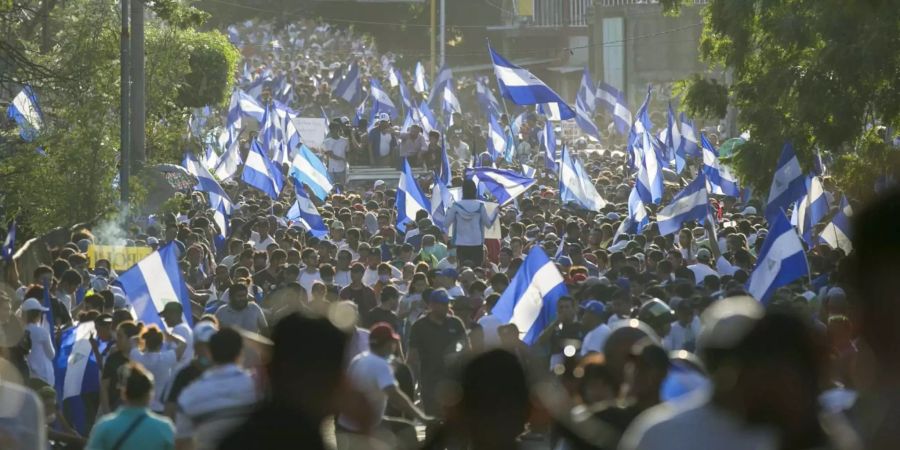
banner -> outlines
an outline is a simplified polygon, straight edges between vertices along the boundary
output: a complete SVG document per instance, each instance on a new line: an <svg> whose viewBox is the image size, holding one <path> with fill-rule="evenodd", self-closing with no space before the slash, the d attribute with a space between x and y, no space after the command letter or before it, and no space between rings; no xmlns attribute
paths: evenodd
<svg viewBox="0 0 900 450"><path fill-rule="evenodd" d="M111 245L91 245L88 249L89 267L94 269L96 261L103 259L110 261L113 270L119 271L128 269L153 252L150 247L131 247Z"/></svg>
<svg viewBox="0 0 900 450"><path fill-rule="evenodd" d="M301 137L301 142L308 147L312 149L320 149L328 131L328 125L325 119L314 117L308 118L302 117L292 118L292 122L299 133Z"/></svg>

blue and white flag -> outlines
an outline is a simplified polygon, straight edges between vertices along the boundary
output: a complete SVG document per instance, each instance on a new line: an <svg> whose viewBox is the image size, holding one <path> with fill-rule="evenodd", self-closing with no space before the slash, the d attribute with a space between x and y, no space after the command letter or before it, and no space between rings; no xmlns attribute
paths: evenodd
<svg viewBox="0 0 900 450"><path fill-rule="evenodd" d="M440 180L445 186L449 185L452 177L451 168L446 148L446 138L443 134L441 137L441 162L438 171L435 175L435 179Z"/></svg>
<svg viewBox="0 0 900 450"><path fill-rule="evenodd" d="M447 209L458 199L454 197L453 193L443 181L438 178L435 181L432 188L431 205L431 216L433 223L446 232L449 224L445 224L446 213Z"/></svg>
<svg viewBox="0 0 900 450"><path fill-rule="evenodd" d="M2 246L0 246L0 258L7 262L11 261L14 254L15 248L16 228L16 224L15 220L12 220L7 228L6 233Z"/></svg>
<svg viewBox="0 0 900 450"><path fill-rule="evenodd" d="M363 98L362 86L359 72L359 68L356 63L352 63L347 71L333 89L332 95L342 99L351 105L357 105Z"/></svg>
<svg viewBox="0 0 900 450"><path fill-rule="evenodd" d="M416 110L416 119L418 124L421 125L426 134L432 131L437 131L441 129L437 120L430 108L427 102L422 100Z"/></svg>
<svg viewBox="0 0 900 450"><path fill-rule="evenodd" d="M281 142L281 137L282 133L280 129L280 125L271 103L266 105L265 110L264 117L258 137L262 148L267 157L274 160L277 164L279 161L275 158L276 152L280 152Z"/></svg>
<svg viewBox="0 0 900 450"><path fill-rule="evenodd" d="M543 151L545 168L553 172L557 172L557 146L554 128L552 122L546 121L543 129L539 137L539 143Z"/></svg>
<svg viewBox="0 0 900 450"><path fill-rule="evenodd" d="M422 94L428 92L428 85L426 76L425 69L421 62L417 62L414 73L414 81L413 88L417 93Z"/></svg>
<svg viewBox="0 0 900 450"><path fill-rule="evenodd" d="M667 120L667 126L665 138L665 143L667 150L667 154L671 155L670 162L674 160L674 164L676 169L676 173L681 174L685 167L685 154L682 136L675 116L672 109L671 102L669 102Z"/></svg>
<svg viewBox="0 0 900 450"><path fill-rule="evenodd" d="M649 223L649 218L644 204L641 200L636 188L637 187L633 187L628 198L628 215L621 223L613 238L612 242L616 242L621 234L641 234Z"/></svg>
<svg viewBox="0 0 900 450"><path fill-rule="evenodd" d="M289 221L299 223L304 229L317 238L322 238L328 235L328 229L325 224L315 205L309 198L305 192L303 186L298 184L295 188L296 196L296 200L288 211L286 217Z"/></svg>
<svg viewBox="0 0 900 450"><path fill-rule="evenodd" d="M582 208L588 210L598 212L608 204L601 196L596 189L593 183L592 178L586 171L580 161L563 146L561 162L559 172L559 188L562 204L573 203Z"/></svg>
<svg viewBox="0 0 900 450"><path fill-rule="evenodd" d="M407 111L415 109L416 105L413 97L409 90L408 86L403 79L402 75L399 69L394 68L392 72L398 84L397 85L403 104Z"/></svg>
<svg viewBox="0 0 900 450"><path fill-rule="evenodd" d="M822 231L819 235L819 241L828 245L832 248L842 250L845 254L849 254L853 248L851 238L850 217L853 215L852 210L845 195L841 201L840 209L830 222Z"/></svg>
<svg viewBox="0 0 900 450"><path fill-rule="evenodd" d="M241 178L247 184L263 192L273 199L277 199L283 187L284 181L281 171L268 157L264 152L260 145L258 140L254 140L251 145L244 167Z"/></svg>
<svg viewBox="0 0 900 450"><path fill-rule="evenodd" d="M428 98L428 104L433 108L443 108L443 100L445 96L445 92L448 85L452 84L453 78L452 70L448 66L444 65L439 70L434 81L431 91Z"/></svg>
<svg viewBox="0 0 900 450"><path fill-rule="evenodd" d="M491 115L489 120L487 145L492 161L496 161L507 153L507 149L510 144L508 141L508 137L503 128L499 123L496 116Z"/></svg>
<svg viewBox="0 0 900 450"><path fill-rule="evenodd" d="M780 287L784 286L809 273L808 265L803 246L798 235L782 211L778 209L773 218L755 267L747 283L747 289L749 294L766 305L772 294Z"/></svg>
<svg viewBox="0 0 900 450"><path fill-rule="evenodd" d="M534 246L529 252L521 266L492 310L492 314L503 323L516 325L519 330L521 339L528 345L534 344L541 332L555 321L558 299L568 294L562 275L540 246Z"/></svg>
<svg viewBox="0 0 900 450"><path fill-rule="evenodd" d="M830 207L821 179L817 176L809 176L806 180L806 186L807 194L795 203L793 213L791 217L791 222L798 230L804 241L811 246L815 244L815 240L812 235L814 227L828 214Z"/></svg>
<svg viewBox="0 0 900 450"><path fill-rule="evenodd" d="M96 329L93 321L85 321L77 324L63 331L60 337L60 345L53 362L54 370L55 386L59 408L66 412L66 418L77 432L86 436L90 431L88 427L88 417L90 413L82 395L99 393L101 387L100 382L100 368L90 342L91 337L96 336Z"/></svg>
<svg viewBox="0 0 900 450"><path fill-rule="evenodd" d="M237 88L236 88L232 95L232 99L227 118L227 123L231 126L237 129L242 128L242 117L247 116L252 118L261 124L262 123L265 110L253 96Z"/></svg>
<svg viewBox="0 0 900 450"><path fill-rule="evenodd" d="M701 157L701 152L696 135L693 121L687 118L683 111L680 115L680 121L681 143L682 153L687 156L696 157Z"/></svg>
<svg viewBox="0 0 900 450"><path fill-rule="evenodd" d="M489 82L486 77L478 77L476 80L476 97L478 102L486 116L490 117L493 115L500 116L503 112L499 103L489 87Z"/></svg>
<svg viewBox="0 0 900 450"><path fill-rule="evenodd" d="M219 156L216 152L212 143L206 143L205 148L204 156L200 159L200 163L208 170L214 170L219 159Z"/></svg>
<svg viewBox="0 0 900 450"><path fill-rule="evenodd" d="M633 122L633 118L625 99L624 93L602 81L597 88L596 93L596 98L598 103L603 105L613 117L613 121L619 133L623 135L627 134Z"/></svg>
<svg viewBox="0 0 900 450"><path fill-rule="evenodd" d="M204 166L197 161L192 153L187 153L182 165L193 175L198 178L198 183L193 189L208 193L210 208L214 211L213 218L219 228L220 234L223 238L227 236L228 230L228 220L232 213L232 202L230 198L221 186Z"/></svg>
<svg viewBox="0 0 900 450"><path fill-rule="evenodd" d="M385 90L381 86L377 79L373 77L374 78L370 78L370 88L369 95L372 102L372 109L370 113L370 117L376 117L379 113L384 113L391 117L391 119L396 119L398 116L398 112L396 107ZM374 120L370 120L370 125L374 123Z"/></svg>
<svg viewBox="0 0 900 450"><path fill-rule="evenodd" d="M289 172L289 176L294 180L296 184L304 184L308 186L316 197L324 201L328 194L334 188L325 166L319 158L306 146L302 145L293 160Z"/></svg>
<svg viewBox="0 0 900 450"><path fill-rule="evenodd" d="M442 109L444 113L451 116L451 125L452 123L452 113L461 113L461 106L458 98L453 80L451 79L445 86L443 93Z"/></svg>
<svg viewBox="0 0 900 450"><path fill-rule="evenodd" d="M765 210L765 216L770 225L780 212L782 216L790 205L801 198L806 194L806 179L791 144L787 141L784 146L775 171L769 193L767 204Z"/></svg>
<svg viewBox="0 0 900 450"><path fill-rule="evenodd" d="M638 159L636 162L638 169L635 186L642 201L646 204L658 204L662 199L664 189L662 168L659 161L657 153L650 141L651 139L650 133L642 133L642 140L643 144L641 149L637 154Z"/></svg>
<svg viewBox="0 0 900 450"><path fill-rule="evenodd" d="M220 179L225 180L230 179L238 170L242 162L240 154L239 142L238 138L241 132L240 128L236 130L229 128L220 135L219 142L224 150L218 159L212 172Z"/></svg>
<svg viewBox="0 0 900 450"><path fill-rule="evenodd" d="M708 191L713 194L729 196L737 198L741 198L741 192L736 179L732 174L729 168L719 161L719 153L708 140L703 132L700 136L703 158L703 164L702 169L706 178Z"/></svg>
<svg viewBox="0 0 900 450"><path fill-rule="evenodd" d="M113 283L122 289L135 312L138 320L147 324L155 324L162 329L166 329L166 325L160 315L167 302L178 302L183 306L185 324L193 325L190 300L187 288L179 266L179 250L174 242L160 247L158 251L152 253L121 274Z"/></svg>
<svg viewBox="0 0 900 450"><path fill-rule="evenodd" d="M486 167L478 167L471 169L466 169L465 174L467 178L477 177L477 183L487 189L500 204L501 206L510 202L514 199L528 190L537 181L534 179L513 171Z"/></svg>
<svg viewBox="0 0 900 450"><path fill-rule="evenodd" d="M8 106L7 111L7 117L17 123L20 137L27 142L31 142L37 137L43 126L43 115L36 96L31 86L25 85L21 91L15 96Z"/></svg>
<svg viewBox="0 0 900 450"><path fill-rule="evenodd" d="M402 232L406 231L407 223L414 222L418 211L423 210L427 212L431 212L431 205L427 198L422 192L412 173L411 167L406 159L403 160L403 168L396 193L397 223L397 229Z"/></svg>
<svg viewBox="0 0 900 450"><path fill-rule="evenodd" d="M814 157L813 161L814 167L814 173L818 176L825 176L827 171L826 165L820 150L816 149L814 153Z"/></svg>
<svg viewBox="0 0 900 450"><path fill-rule="evenodd" d="M536 178L536 169L524 164L521 165L523 175L530 178Z"/></svg>
<svg viewBox="0 0 900 450"><path fill-rule="evenodd" d="M527 70L513 64L497 53L489 45L489 51L493 64L501 94L516 104L521 105L556 104L559 109L559 115L562 120L575 118L575 111L554 91Z"/></svg>
<svg viewBox="0 0 900 450"><path fill-rule="evenodd" d="M708 211L708 200L705 177L702 171L699 171L697 176L693 181L674 197L671 203L658 211L656 217L660 235L668 235L679 231L684 223L691 220L700 221L704 220Z"/></svg>
<svg viewBox="0 0 900 450"><path fill-rule="evenodd" d="M589 71L585 68L583 74L581 85L576 96L576 113L575 120L578 126L588 135L600 141L600 133L593 119L596 109L596 102L597 104L595 89L591 80Z"/></svg>
<svg viewBox="0 0 900 450"><path fill-rule="evenodd" d="M627 143L630 157L634 157L634 161L636 161L636 155L638 152L638 148L646 145L642 140L643 135L653 135L652 128L652 123L649 118L648 109L652 90L652 86L648 84L646 96L635 117L628 134Z"/></svg>

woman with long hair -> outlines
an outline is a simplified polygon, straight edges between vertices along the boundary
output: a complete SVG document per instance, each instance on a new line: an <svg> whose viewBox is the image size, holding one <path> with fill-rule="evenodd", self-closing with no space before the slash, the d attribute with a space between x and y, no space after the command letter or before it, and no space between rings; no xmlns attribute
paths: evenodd
<svg viewBox="0 0 900 450"><path fill-rule="evenodd" d="M477 186L473 180L468 179L463 182L462 193L462 199L452 204L447 210L445 223L453 227L451 240L457 251L457 257L460 267L482 267L485 255L484 248L485 229L491 226L496 218L496 214L489 214L483 201L477 199Z"/></svg>

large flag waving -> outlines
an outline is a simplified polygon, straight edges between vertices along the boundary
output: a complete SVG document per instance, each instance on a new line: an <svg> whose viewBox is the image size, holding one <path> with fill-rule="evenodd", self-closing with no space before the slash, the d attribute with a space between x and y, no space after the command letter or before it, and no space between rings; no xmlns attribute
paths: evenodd
<svg viewBox="0 0 900 450"><path fill-rule="evenodd" d="M63 331L60 337L60 345L53 362L54 366L55 386L60 407L65 412L66 417L77 431L83 435L89 434L88 423L88 407L84 400L83 394L94 394L100 392L100 370L90 339L97 333L93 321L79 322L74 326Z"/></svg>
<svg viewBox="0 0 900 450"><path fill-rule="evenodd" d="M305 192L302 185L295 186L296 195L296 199L294 203L287 213L286 218L291 221L299 223L304 229L317 238L322 238L328 235L328 230L323 220L316 207L309 198Z"/></svg>
<svg viewBox="0 0 900 450"><path fill-rule="evenodd" d="M29 142L35 139L43 126L43 121L42 112L38 103L37 98L31 86L26 85L19 94L14 97L7 109L7 116L16 122L19 128L20 137L24 140Z"/></svg>
<svg viewBox="0 0 900 450"><path fill-rule="evenodd" d="M777 218L779 213L784 214L789 205L803 197L806 192L806 180L792 146L789 142L786 142L782 150L773 178L765 211L765 217L770 224Z"/></svg>
<svg viewBox="0 0 900 450"><path fill-rule="evenodd" d="M599 212L607 203L599 194L594 185L590 176L577 158L570 154L567 148L564 146L562 152L562 156L559 175L559 189L562 203L573 203L582 208L592 211Z"/></svg>
<svg viewBox="0 0 900 450"><path fill-rule="evenodd" d="M556 305L560 297L569 295L563 278L554 264L540 246L534 246L530 251L506 290L505 290L491 312L503 323L515 324L519 328L520 338L527 344L533 344L542 331L556 319Z"/></svg>
<svg viewBox="0 0 900 450"><path fill-rule="evenodd" d="M839 249L843 250L845 254L849 254L852 250L850 219L852 215L852 210L845 195L842 199L839 211L825 227L819 235L819 240L834 249Z"/></svg>
<svg viewBox="0 0 900 450"><path fill-rule="evenodd" d="M699 171L697 177L683 190L674 197L672 203L660 209L657 215L657 219L660 235L665 235L677 232L681 229L683 223L690 220L701 220L706 217L708 209L708 202L706 185L706 181L703 172Z"/></svg>
<svg viewBox="0 0 900 450"><path fill-rule="evenodd" d="M537 181L533 178L527 177L521 174L508 170L497 169L485 167L479 167L472 169L466 169L465 174L467 178L476 177L479 185L487 189L502 206L510 202L518 196L522 194Z"/></svg>
<svg viewBox="0 0 900 450"><path fill-rule="evenodd" d="M289 176L298 184L306 184L320 200L325 200L329 192L333 189L333 185L328 175L326 167L322 162L310 149L303 145L297 153L292 162L289 171Z"/></svg>
<svg viewBox="0 0 900 450"><path fill-rule="evenodd" d="M404 158L403 165L403 169L396 194L397 222L397 229L402 232L405 232L407 223L415 221L415 217L419 210L423 210L427 212L431 212L431 206L426 196L422 192L412 173L412 170L408 162Z"/></svg>
<svg viewBox="0 0 900 450"><path fill-rule="evenodd" d="M14 254L15 241L16 235L16 223L14 219L10 223L7 229L6 235L2 244L0 247L0 258L6 261L11 261Z"/></svg>
<svg viewBox="0 0 900 450"><path fill-rule="evenodd" d="M560 96L543 82L528 71L510 62L497 53L489 45L489 51L493 64L501 94L518 105L532 105L554 103L558 105L561 120L575 118L575 112Z"/></svg>
<svg viewBox="0 0 900 450"><path fill-rule="evenodd" d="M138 320L147 324L153 323L166 330L166 326L161 318L160 314L167 303L175 301L180 302L183 308L185 322L192 326L191 305L187 289L178 262L178 247L173 243L169 243L146 257L120 275L113 283L122 288L135 311Z"/></svg>
<svg viewBox="0 0 900 450"><path fill-rule="evenodd" d="M755 298L766 304L777 288L784 286L809 273L808 265L802 244L799 237L784 214L779 210L775 214L756 263L747 285L748 292Z"/></svg>
<svg viewBox="0 0 900 450"><path fill-rule="evenodd" d="M260 145L258 140L254 140L249 151L242 175L242 180L249 185L263 192L273 199L277 199L283 187L284 181L281 171L265 154Z"/></svg>

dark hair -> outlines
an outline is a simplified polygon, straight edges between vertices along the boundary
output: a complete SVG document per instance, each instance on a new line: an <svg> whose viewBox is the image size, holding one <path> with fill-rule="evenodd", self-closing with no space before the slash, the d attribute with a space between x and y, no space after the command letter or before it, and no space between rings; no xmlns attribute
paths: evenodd
<svg viewBox="0 0 900 450"><path fill-rule="evenodd" d="M380 302L384 303L393 299L399 298L400 293L396 287L392 285L387 285L382 288L380 295Z"/></svg>
<svg viewBox="0 0 900 450"><path fill-rule="evenodd" d="M132 361L126 365L124 369L123 384L124 395L127 400L132 401L142 401L147 399L152 391L154 382L151 374L141 365Z"/></svg>
<svg viewBox="0 0 900 450"><path fill-rule="evenodd" d="M151 324L145 328L141 334L141 337L144 341L146 350L153 351L158 351L161 349L163 341L163 334L155 324Z"/></svg>
<svg viewBox="0 0 900 450"><path fill-rule="evenodd" d="M472 179L467 179L463 181L462 191L463 199L477 199L477 187L475 183Z"/></svg>
<svg viewBox="0 0 900 450"><path fill-rule="evenodd" d="M83 280L82 276L76 271L72 269L67 269L60 278L60 283L63 283L76 286L82 284Z"/></svg>
<svg viewBox="0 0 900 450"><path fill-rule="evenodd" d="M231 284L228 289L229 296L234 296L235 291L245 290L243 291L248 292L249 292L249 288L244 284L240 282L236 282L232 284Z"/></svg>
<svg viewBox="0 0 900 450"><path fill-rule="evenodd" d="M221 329L210 338L209 345L210 354L214 363L221 364L233 363L240 354L243 347L243 338L237 331L228 327Z"/></svg>
<svg viewBox="0 0 900 450"><path fill-rule="evenodd" d="M129 338L136 336L140 334L143 328L143 323L136 323L132 320L125 320L118 324L116 329L124 334Z"/></svg>

